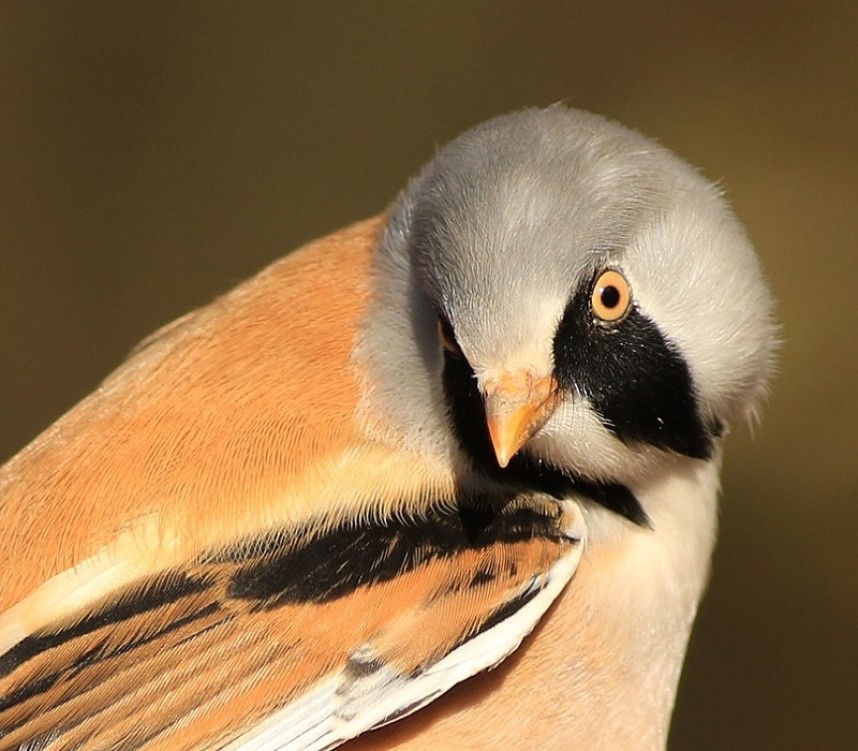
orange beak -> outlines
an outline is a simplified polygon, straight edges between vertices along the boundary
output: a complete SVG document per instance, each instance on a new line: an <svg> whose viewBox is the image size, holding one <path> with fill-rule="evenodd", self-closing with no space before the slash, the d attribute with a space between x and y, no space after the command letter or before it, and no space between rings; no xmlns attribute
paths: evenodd
<svg viewBox="0 0 858 751"><path fill-rule="evenodd" d="M506 467L511 459L544 424L554 412L559 402L559 387L553 375L537 379L525 371L505 374L498 379L484 384L484 400L488 429L499 466Z"/></svg>

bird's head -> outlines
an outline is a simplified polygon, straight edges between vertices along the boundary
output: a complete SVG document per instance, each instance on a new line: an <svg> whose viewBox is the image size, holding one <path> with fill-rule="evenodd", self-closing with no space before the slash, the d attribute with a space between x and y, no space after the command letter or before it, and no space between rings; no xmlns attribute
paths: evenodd
<svg viewBox="0 0 858 751"><path fill-rule="evenodd" d="M555 107L499 117L466 133L441 150L396 204L383 243L381 275L402 277L401 292L411 300L407 323L420 355L412 373L403 362L389 368L390 377L427 381L423 400L441 402L458 444L478 468L490 473L545 468L596 482L629 482L668 455L708 460L728 425L755 412L772 367L776 336L772 301L751 245L717 190L688 165L641 135L591 114ZM398 336L393 325L386 329L392 352ZM411 417L418 419L422 411L412 404Z"/></svg>

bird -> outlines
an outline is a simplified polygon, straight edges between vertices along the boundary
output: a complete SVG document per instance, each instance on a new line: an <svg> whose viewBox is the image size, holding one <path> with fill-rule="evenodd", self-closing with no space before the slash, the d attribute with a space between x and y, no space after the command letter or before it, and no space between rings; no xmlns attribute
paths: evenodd
<svg viewBox="0 0 858 751"><path fill-rule="evenodd" d="M778 338L775 303L757 254L719 188L665 147L609 119L560 104L502 115L466 131L441 148L384 212L294 250L238 287L150 335L99 387L0 468L0 750L121 749L319 751L323 749L664 749L689 634L707 581L716 537L722 445L732 426L757 420L775 366Z"/></svg>

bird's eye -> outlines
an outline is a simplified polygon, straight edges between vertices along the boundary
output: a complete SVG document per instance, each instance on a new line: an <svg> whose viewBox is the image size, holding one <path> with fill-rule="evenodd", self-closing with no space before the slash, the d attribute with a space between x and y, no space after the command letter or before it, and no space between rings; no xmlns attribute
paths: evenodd
<svg viewBox="0 0 858 751"><path fill-rule="evenodd" d="M591 309L598 320L607 323L614 323L622 319L630 310L632 297L630 285L624 276L616 270L609 269L600 273L596 279L591 296Z"/></svg>
<svg viewBox="0 0 858 751"><path fill-rule="evenodd" d="M462 357L462 352L456 340L452 326L445 316L439 316L438 323L438 334L440 342L446 351L456 357Z"/></svg>

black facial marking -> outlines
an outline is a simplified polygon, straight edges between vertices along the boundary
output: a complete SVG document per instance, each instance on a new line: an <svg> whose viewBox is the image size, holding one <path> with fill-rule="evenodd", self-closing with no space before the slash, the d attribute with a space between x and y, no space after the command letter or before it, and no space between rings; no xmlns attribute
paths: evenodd
<svg viewBox="0 0 858 751"><path fill-rule="evenodd" d="M718 425L706 425L699 414L695 391L689 370L677 348L662 335L657 326L634 305L624 319L614 324L605 324L595 319L590 309L591 290L589 285L577 291L567 308L557 330L554 341L555 375L563 390L584 395L600 416L605 426L625 443L640 442L695 458L705 459L711 457L713 436L718 433Z"/></svg>
<svg viewBox="0 0 858 751"><path fill-rule="evenodd" d="M458 508L439 507L417 520L386 519L338 526L298 546L255 544L249 551L264 551L260 557L249 555L246 563L233 575L227 594L234 598L255 601L252 608L269 609L302 602L325 603L346 596L358 588L389 581L432 560L452 557L466 550L481 549L497 543L512 543L540 537L560 539L556 517L527 506L506 508L496 500L492 503L479 499L467 502L460 501ZM234 553L240 561L244 556L237 548Z"/></svg>
<svg viewBox="0 0 858 751"><path fill-rule="evenodd" d="M476 383L473 370L465 358L446 355L443 373L443 384L453 428L462 449L471 459L477 471L517 491L525 490L543 492L560 499L568 497L573 493L581 494L641 526L649 526L649 519L634 494L623 484L598 482L564 472L520 453L512 457L506 469L498 466L488 430L483 400Z"/></svg>

